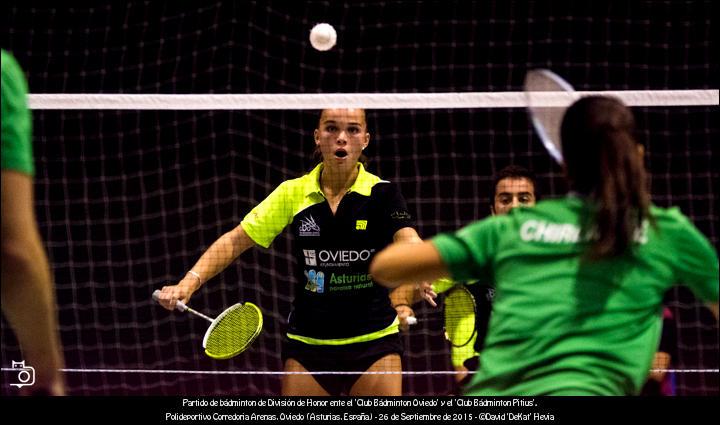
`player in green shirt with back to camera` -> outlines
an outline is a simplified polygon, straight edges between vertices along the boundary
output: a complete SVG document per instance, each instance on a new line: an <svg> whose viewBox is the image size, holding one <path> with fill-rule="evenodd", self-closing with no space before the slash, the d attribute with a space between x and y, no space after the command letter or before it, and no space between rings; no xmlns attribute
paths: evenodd
<svg viewBox="0 0 720 425"><path fill-rule="evenodd" d="M480 369L465 392L470 395L637 395L647 376L661 334L663 294L675 283L684 283L718 315L718 257L711 244L677 208L660 208L650 204L642 158L643 150L633 137L634 119L628 107L611 97L591 96L576 101L565 114L561 131L566 173L572 193L565 198L539 202L534 208L520 209L471 224L453 234L442 234L422 244L402 246L394 244L377 254L369 270L376 280L392 288L402 281L431 280L445 276L460 280L495 281L496 293Z"/></svg>

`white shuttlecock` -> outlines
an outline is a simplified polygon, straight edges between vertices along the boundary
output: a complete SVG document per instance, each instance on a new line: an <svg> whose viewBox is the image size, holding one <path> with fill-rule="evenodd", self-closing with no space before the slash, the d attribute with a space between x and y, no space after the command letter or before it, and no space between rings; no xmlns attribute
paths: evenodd
<svg viewBox="0 0 720 425"><path fill-rule="evenodd" d="M310 44L316 49L320 51L326 51L332 48L336 44L337 38L337 34L334 28L330 24L324 23L320 23L313 27L310 33Z"/></svg>

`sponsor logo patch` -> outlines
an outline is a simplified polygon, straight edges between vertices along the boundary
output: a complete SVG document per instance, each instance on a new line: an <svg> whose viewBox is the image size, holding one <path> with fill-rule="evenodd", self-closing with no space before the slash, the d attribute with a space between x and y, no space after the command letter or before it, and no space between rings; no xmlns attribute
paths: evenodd
<svg viewBox="0 0 720 425"><path fill-rule="evenodd" d="M300 219L299 236L320 236L320 228L315 221L316 220L310 215L304 219Z"/></svg>
<svg viewBox="0 0 720 425"><path fill-rule="evenodd" d="M395 212L391 213L391 218L395 220L410 220L411 216L408 212L404 211L393 211Z"/></svg>
<svg viewBox="0 0 720 425"><path fill-rule="evenodd" d="M305 264L309 266L317 266L317 260L316 251L314 250L303 250L304 255L305 259Z"/></svg>
<svg viewBox="0 0 720 425"><path fill-rule="evenodd" d="M307 279L307 282L305 286L305 289L311 292L318 293L324 293L324 288L325 278L324 272L311 269L310 271L306 270L304 273Z"/></svg>

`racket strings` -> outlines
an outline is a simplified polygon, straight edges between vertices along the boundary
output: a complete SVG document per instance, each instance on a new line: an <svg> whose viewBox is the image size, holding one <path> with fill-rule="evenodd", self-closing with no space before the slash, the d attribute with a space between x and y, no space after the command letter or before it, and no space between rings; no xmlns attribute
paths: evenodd
<svg viewBox="0 0 720 425"><path fill-rule="evenodd" d="M538 136L552 157L559 163L563 163L560 133L562 120L569 104L576 98L573 87L559 76L548 70L529 70L525 77L524 88L532 123ZM553 106L548 105L559 102Z"/></svg>
<svg viewBox="0 0 720 425"><path fill-rule="evenodd" d="M246 349L255 339L259 334L262 328L262 315L258 308L249 302L244 304L237 304L224 312L209 329L205 345L205 350L208 356L219 359L232 357Z"/></svg>
<svg viewBox="0 0 720 425"><path fill-rule="evenodd" d="M469 343L472 339L476 332L475 320L476 308L474 298L467 289L463 288L451 290L445 299L444 314L446 336L453 346L460 347Z"/></svg>

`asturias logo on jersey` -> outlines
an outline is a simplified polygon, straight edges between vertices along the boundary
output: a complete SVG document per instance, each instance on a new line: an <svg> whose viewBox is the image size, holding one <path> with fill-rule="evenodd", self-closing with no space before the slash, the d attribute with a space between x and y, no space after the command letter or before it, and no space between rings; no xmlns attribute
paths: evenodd
<svg viewBox="0 0 720 425"><path fill-rule="evenodd" d="M299 236L320 236L320 228L315 221L316 220L310 215L304 219L300 219Z"/></svg>
<svg viewBox="0 0 720 425"><path fill-rule="evenodd" d="M305 270L304 273L307 279L305 289L311 292L318 293L324 293L324 276L325 278L324 272L312 269L310 270Z"/></svg>

